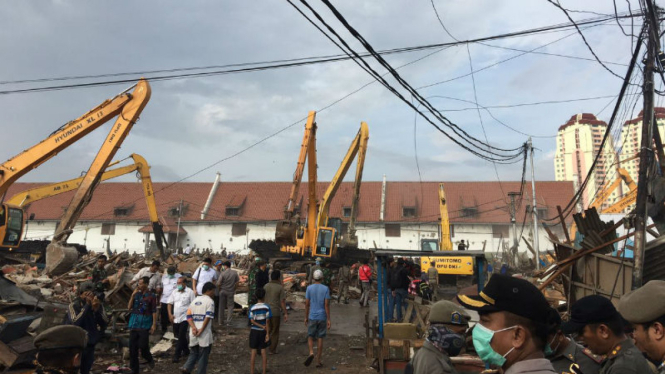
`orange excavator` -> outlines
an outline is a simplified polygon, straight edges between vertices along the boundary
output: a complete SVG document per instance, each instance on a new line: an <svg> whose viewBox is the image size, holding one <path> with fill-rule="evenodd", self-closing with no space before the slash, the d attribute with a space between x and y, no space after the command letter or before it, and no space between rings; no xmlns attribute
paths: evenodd
<svg viewBox="0 0 665 374"><path fill-rule="evenodd" d="M145 158L137 154L131 154L134 164L112 169L108 169L101 175L100 182L102 182L134 172L136 172L141 180L149 216L152 226L156 245L162 259L165 254L165 243L167 243L161 222L159 221L153 187L149 170L149 166ZM20 192L16 194L7 200L7 204L18 207L22 209L34 202L64 193L78 189L83 181L84 177L74 179L38 187ZM120 160L109 165L110 168L120 163Z"/></svg>
<svg viewBox="0 0 665 374"><path fill-rule="evenodd" d="M287 254L294 259L306 258L314 256L318 257L331 258L336 262L353 262L363 258L369 258L370 252L366 250L359 250L355 226L364 164L369 136L368 126L365 122L361 123L360 129L351 144L342 162L319 203L317 196L316 129L315 112L311 111L308 116L303 139L291 190L284 212L285 218L277 224L274 242L257 240L250 243L250 248L266 258ZM346 232L342 232L342 219L329 217L330 204L356 156L357 161L349 225ZM302 222L296 202L306 162L308 167L308 203L306 221Z"/></svg>
<svg viewBox="0 0 665 374"><path fill-rule="evenodd" d="M84 177L59 224L54 237L46 252L46 272L53 275L61 274L69 270L78 257L78 251L74 248L66 245L66 241L83 209L89 201L95 186L99 183L102 173L107 167L149 100L152 92L147 80L141 79L138 83L112 98L105 101L77 119L65 124L44 140L10 159L0 165L0 196L4 196L11 185L22 176L36 168L111 119L118 116L96 157ZM17 248L23 235L23 211L20 207L4 202L0 206L0 235L2 247Z"/></svg>

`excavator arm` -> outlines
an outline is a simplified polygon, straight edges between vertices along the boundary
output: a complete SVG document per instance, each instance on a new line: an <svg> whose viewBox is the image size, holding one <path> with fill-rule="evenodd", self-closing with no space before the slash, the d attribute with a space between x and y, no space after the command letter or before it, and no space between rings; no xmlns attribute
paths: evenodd
<svg viewBox="0 0 665 374"><path fill-rule="evenodd" d="M77 257L76 249L66 246L66 242L83 210L90 200L95 187L99 184L102 172L107 167L150 99L151 90L147 81L142 79L137 84L135 89L132 93L129 101L124 104L119 112L119 116L80 184L61 220L51 242L47 248L46 265L46 273L56 275L68 270Z"/></svg>
<svg viewBox="0 0 665 374"><path fill-rule="evenodd" d="M161 222L159 221L153 187L149 171L149 166L145 158L137 154L133 154L129 157L133 158L134 164L113 169L108 170L101 175L100 182L106 181L115 178L134 172L138 172L142 182L142 186L145 197L150 219L152 225L156 243L161 255L164 254L166 240ZM23 191L13 196L6 203L23 208L33 202L75 190L80 186L84 177L78 178L35 188ZM116 165L120 162L114 162L108 166L111 167Z"/></svg>
<svg viewBox="0 0 665 374"><path fill-rule="evenodd" d="M296 169L294 175L288 202L285 208L283 221L278 222L276 229L275 241L278 245L293 246L297 245L297 231L300 225L299 220L295 216L296 200L298 196L301 183L304 172L304 168L307 161L308 154L312 153L309 158L314 157L313 165L316 165L316 127L315 118L316 112L312 111L308 115ZM316 170L314 167L314 180L316 180ZM312 174L309 172L311 180Z"/></svg>
<svg viewBox="0 0 665 374"><path fill-rule="evenodd" d="M320 204L316 223L318 227L316 239L316 249L315 254L318 256L331 257L336 247L336 233L334 228L328 227L329 213L330 204L341 184L356 155L358 155L358 166L356 172L356 179L354 185L354 200L359 198L360 187L362 179L362 174L369 135L368 125L364 122L361 122L360 129L351 144L341 164L326 191ZM352 210L352 216L357 213Z"/></svg>
<svg viewBox="0 0 665 374"><path fill-rule="evenodd" d="M439 197L440 219L441 219L440 226L441 231L440 250L453 250L452 245L448 212L446 196L445 195L444 184L440 182L439 187Z"/></svg>

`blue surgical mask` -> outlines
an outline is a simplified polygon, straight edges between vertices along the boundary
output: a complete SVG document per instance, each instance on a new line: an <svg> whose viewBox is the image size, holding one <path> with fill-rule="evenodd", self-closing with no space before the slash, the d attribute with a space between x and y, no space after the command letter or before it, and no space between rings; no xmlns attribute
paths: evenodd
<svg viewBox="0 0 665 374"><path fill-rule="evenodd" d="M316 261L316 265L320 265L320 261Z"/></svg>
<svg viewBox="0 0 665 374"><path fill-rule="evenodd" d="M509 351L502 355L493 350L490 344L494 335L499 332L513 329L517 326L513 326L494 331L485 327L480 324L476 324L473 330L472 335L474 347L481 360L489 364L495 365L497 367L502 367L506 361L506 356L513 351L515 347L511 348Z"/></svg>
<svg viewBox="0 0 665 374"><path fill-rule="evenodd" d="M175 278L175 274L168 274L168 277L171 279Z"/></svg>
<svg viewBox="0 0 665 374"><path fill-rule="evenodd" d="M554 347L552 347L551 344L554 340L556 338L556 334L551 341L546 343L544 350L544 354L547 358L548 357L554 356L560 344L560 340L559 343Z"/></svg>
<svg viewBox="0 0 665 374"><path fill-rule="evenodd" d="M184 285L180 284L178 286L177 284L177 289L180 291L184 290Z"/></svg>
<svg viewBox="0 0 665 374"><path fill-rule="evenodd" d="M208 265L204 265L202 266L203 270L207 271L209 270L209 266Z"/></svg>

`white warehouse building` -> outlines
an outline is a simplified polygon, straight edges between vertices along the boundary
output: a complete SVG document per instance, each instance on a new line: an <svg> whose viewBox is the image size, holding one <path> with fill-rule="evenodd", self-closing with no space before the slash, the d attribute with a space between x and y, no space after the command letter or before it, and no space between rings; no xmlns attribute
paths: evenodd
<svg viewBox="0 0 665 374"><path fill-rule="evenodd" d="M219 182L211 183L154 183L157 209L171 248L191 246L196 248L245 252L253 239L274 239L276 223L283 218L283 212L291 187L291 182ZM438 190L439 182L371 182L362 183L357 226L360 248L418 249L421 238L438 238L440 223ZM104 183L99 185L70 237L69 242L86 245L89 250L104 251L109 244L111 250L143 253L153 237L141 184L137 183ZM484 249L494 253L503 246L512 246L513 234L511 229L509 192L520 192L520 182L443 182L446 194L451 234L454 248L461 239L470 244L470 249ZM25 235L26 239L50 239L74 192L70 192L32 203L25 208L26 217L34 216L28 223ZM543 220L557 217L556 205L566 206L574 194L572 182L536 182L538 216ZM528 182L524 187L522 197L517 197L517 232L530 240L533 230L531 215L531 188ZM346 224L350 216L353 182L343 182L331 204L330 217L341 217ZM40 183L15 183L8 192L9 196L24 190L44 185ZM539 230L540 250L554 249L545 230ZM297 207L306 212L307 183L302 183ZM328 182L319 182L317 195L322 197ZM553 234L563 237L560 224L550 227ZM526 246L521 239L519 251L526 251Z"/></svg>

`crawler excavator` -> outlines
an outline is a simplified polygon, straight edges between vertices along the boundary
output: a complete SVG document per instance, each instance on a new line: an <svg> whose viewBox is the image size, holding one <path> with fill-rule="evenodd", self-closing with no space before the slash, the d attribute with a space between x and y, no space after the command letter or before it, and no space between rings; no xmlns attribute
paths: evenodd
<svg viewBox="0 0 665 374"><path fill-rule="evenodd" d="M78 257L78 250L66 245L66 241L83 209L89 201L95 186L99 183L102 173L107 167L149 100L151 93L150 84L142 78L138 83L112 98L105 101L74 121L68 122L42 141L0 165L0 196L4 196L11 185L23 175L36 168L111 119L118 116L95 159L83 179L59 224L52 241L47 248L46 265L46 272L53 275L61 274L69 270ZM22 208L3 202L0 208L0 245L4 247L17 248L23 235L23 213Z"/></svg>
<svg viewBox="0 0 665 374"><path fill-rule="evenodd" d="M134 172L136 172L141 180L149 216L155 238L155 242L161 256L163 259L166 253L165 246L166 240L161 222L159 221L151 178L147 161L141 155L135 154L131 154L134 164L113 169L108 169L101 175L100 182L106 181L115 178ZM18 207L22 209L32 203L44 199L75 190L80 186L84 178L80 177L75 179L38 187L20 192L16 194L7 200L7 204ZM42 248L39 244L43 241L27 241L23 240L19 246L18 252L45 252L46 247ZM109 165L109 168L118 164L120 162L115 162ZM25 250L22 250L24 244L26 244Z"/></svg>
<svg viewBox="0 0 665 374"><path fill-rule="evenodd" d="M253 240L249 247L264 258L286 257L295 260L314 257L330 258L333 263L350 263L370 257L370 251L358 249L358 241L355 228L362 175L369 136L368 125L363 121L359 130L321 201L317 200L316 126L315 117L317 113L313 111L309 113L304 135L291 190L284 214L284 220L277 223L275 241ZM342 219L329 217L330 205L356 155L357 162L352 201L350 221L346 232L342 233ZM308 204L306 221L302 222L296 202L306 162L308 167Z"/></svg>

